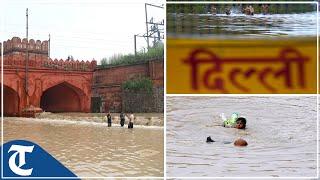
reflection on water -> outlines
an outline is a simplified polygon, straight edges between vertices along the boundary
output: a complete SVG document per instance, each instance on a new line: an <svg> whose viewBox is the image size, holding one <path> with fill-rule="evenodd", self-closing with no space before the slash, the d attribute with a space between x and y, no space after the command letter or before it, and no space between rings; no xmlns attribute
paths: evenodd
<svg viewBox="0 0 320 180"><path fill-rule="evenodd" d="M38 120L21 120L13 118L5 118L4 123L4 142L16 139L20 139L29 140L38 144L42 147L78 176L84 177L103 176L163 176L163 128L144 128L142 127L131 129L116 127L109 128L99 123L85 123L75 122L69 123L53 121L51 122L42 122Z"/></svg>
<svg viewBox="0 0 320 180"><path fill-rule="evenodd" d="M249 16L241 14L233 14L229 16L222 14L213 15L211 14L181 14L171 13L167 14L167 33L169 37L186 36L188 37L193 36L211 36L215 37L219 36L236 35L242 35L238 37L246 37L275 36L291 35L296 36L316 36L317 27L316 26L316 13L292 14L278 14L266 15L258 14L253 16Z"/></svg>
<svg viewBox="0 0 320 180"><path fill-rule="evenodd" d="M167 176L257 176L286 177L290 176L301 177L316 177L316 154L317 150L316 137L317 128L316 97L291 97L167 97ZM247 118L247 130L242 130L221 127L221 123L220 112L230 116L232 112L237 112L241 115ZM235 147L233 143L229 144L226 142L232 142L239 137L246 139L249 145L246 147ZM211 136L216 142L209 144L205 142L207 136Z"/></svg>

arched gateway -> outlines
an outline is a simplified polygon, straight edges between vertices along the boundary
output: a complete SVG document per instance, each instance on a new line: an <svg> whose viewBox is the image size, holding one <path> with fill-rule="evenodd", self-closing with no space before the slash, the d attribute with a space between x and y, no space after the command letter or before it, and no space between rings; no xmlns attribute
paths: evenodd
<svg viewBox="0 0 320 180"><path fill-rule="evenodd" d="M82 90L66 82L65 82L58 84L44 91L41 97L40 106L44 111L57 112L80 112L82 108L81 107L81 97L85 96L85 95L82 91Z"/></svg>
<svg viewBox="0 0 320 180"><path fill-rule="evenodd" d="M4 105L4 109L3 107L4 112L4 116L16 116L19 111L19 96L17 92L13 89L12 88L5 85L3 85L4 90L3 91L3 95L4 101L3 99Z"/></svg>
<svg viewBox="0 0 320 180"><path fill-rule="evenodd" d="M89 62L69 60L53 60L48 58L48 41L34 41L32 38L28 43L26 39L21 40L19 37L15 37L4 42L3 63L4 75L4 116L12 116L21 115L23 110L31 106L37 107L41 107L43 110L53 112L90 112L90 105L91 91L93 72L96 66L96 61ZM28 60L28 65L26 69L26 60ZM26 51L28 46L28 57Z"/></svg>

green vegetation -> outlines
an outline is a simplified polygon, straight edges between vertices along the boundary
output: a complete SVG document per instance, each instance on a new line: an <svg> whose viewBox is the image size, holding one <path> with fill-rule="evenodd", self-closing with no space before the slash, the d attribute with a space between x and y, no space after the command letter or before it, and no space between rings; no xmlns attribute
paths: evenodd
<svg viewBox="0 0 320 180"><path fill-rule="evenodd" d="M304 13L309 12L316 11L316 4L269 4L269 13L274 14L281 14L300 13ZM168 4L167 7L167 13L186 13L203 14L209 12L212 4ZM217 13L222 14L226 13L225 12L225 8L228 7L239 10L241 12L242 8L248 5L252 5L254 9L256 14L262 13L261 12L261 4L214 4L214 5L217 9Z"/></svg>
<svg viewBox="0 0 320 180"><path fill-rule="evenodd" d="M163 58L164 54L164 47L163 43L159 43L158 45L152 48L151 48L146 52L137 52L137 54L136 55L132 54L122 55L124 54L113 55L112 57L108 58L103 58L101 61L101 68L106 67L118 65L125 65L134 64L151 60Z"/></svg>
<svg viewBox="0 0 320 180"><path fill-rule="evenodd" d="M139 77L134 79L125 81L122 85L123 90L136 91L144 91L148 93L152 93L152 86L153 88L152 80L150 78L146 77Z"/></svg>

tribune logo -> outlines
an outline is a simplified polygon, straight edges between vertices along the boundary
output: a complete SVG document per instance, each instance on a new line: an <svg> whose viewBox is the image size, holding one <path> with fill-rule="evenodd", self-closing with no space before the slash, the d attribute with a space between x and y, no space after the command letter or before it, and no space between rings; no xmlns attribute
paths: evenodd
<svg viewBox="0 0 320 180"><path fill-rule="evenodd" d="M31 153L33 150L34 146L28 146L16 145L12 145L9 150L8 153L12 151L16 152L14 153L13 153L9 159L9 166L12 171L16 174L22 176L30 176L33 170L33 168L27 169L22 169L21 167L26 164L25 158L26 154L27 153ZM16 161L16 159L18 154L19 156L19 162L17 166Z"/></svg>
<svg viewBox="0 0 320 180"><path fill-rule="evenodd" d="M1 147L3 151L3 156L0 156L0 161L3 162L3 167L0 168L3 172L3 177L9 178L16 177L21 177L34 179L38 178L42 179L49 178L54 179L52 178L70 177L78 179L76 175L41 147L37 144L29 141L23 140L14 140L4 143Z"/></svg>

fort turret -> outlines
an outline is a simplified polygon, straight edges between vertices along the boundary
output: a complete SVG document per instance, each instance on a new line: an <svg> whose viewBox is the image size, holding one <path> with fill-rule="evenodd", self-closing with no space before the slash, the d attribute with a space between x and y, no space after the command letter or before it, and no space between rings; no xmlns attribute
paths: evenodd
<svg viewBox="0 0 320 180"><path fill-rule="evenodd" d="M22 52L24 53L28 51L29 53L33 53L47 55L48 57L48 42L47 40L43 41L31 39L28 42L26 38L25 38L21 40L19 37L14 37L10 40L4 41L3 48L4 48L3 53L4 55L15 52Z"/></svg>
<svg viewBox="0 0 320 180"><path fill-rule="evenodd" d="M54 60L48 57L48 40L43 41L31 39L28 42L26 38L21 40L19 37L13 37L10 41L10 39L4 42L3 44L4 66L10 67L14 67L16 68L20 66L21 68L25 66L25 62L28 57L28 63L30 69L49 69L69 71L94 71L97 64L96 60L88 61L70 60L54 59ZM28 56L26 54L28 51Z"/></svg>

